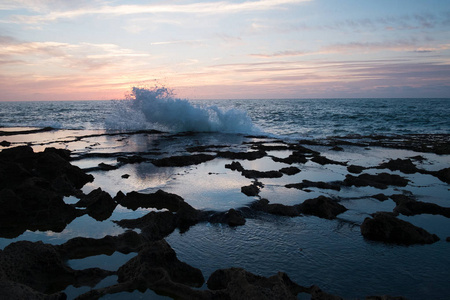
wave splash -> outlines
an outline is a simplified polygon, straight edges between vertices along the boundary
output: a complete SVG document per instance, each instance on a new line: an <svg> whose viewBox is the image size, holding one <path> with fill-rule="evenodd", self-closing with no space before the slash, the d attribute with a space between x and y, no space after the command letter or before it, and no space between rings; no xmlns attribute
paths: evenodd
<svg viewBox="0 0 450 300"><path fill-rule="evenodd" d="M246 133L256 133L260 132L246 112L235 108L223 109L216 106L203 106L192 103L184 99L175 98L170 90L164 87L156 87L152 89L133 87L130 95L127 100L116 102L116 106L115 114L106 120L107 129L133 130L142 129L156 129L164 131L177 132L185 132L189 131L200 132Z"/></svg>

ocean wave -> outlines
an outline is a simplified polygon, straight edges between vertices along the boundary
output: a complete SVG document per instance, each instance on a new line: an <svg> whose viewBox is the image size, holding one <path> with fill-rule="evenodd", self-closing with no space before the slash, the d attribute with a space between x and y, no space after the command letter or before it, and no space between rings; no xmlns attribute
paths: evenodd
<svg viewBox="0 0 450 300"><path fill-rule="evenodd" d="M212 105L201 105L192 103L185 99L176 98L170 90L164 87L157 87L152 89L133 87L130 96L125 100L115 102L115 110L105 121L106 129L121 130L154 129L172 132L208 132L241 133L247 134L252 133L259 133L262 131L258 127L254 125L251 119L245 111L234 108L225 109Z"/></svg>

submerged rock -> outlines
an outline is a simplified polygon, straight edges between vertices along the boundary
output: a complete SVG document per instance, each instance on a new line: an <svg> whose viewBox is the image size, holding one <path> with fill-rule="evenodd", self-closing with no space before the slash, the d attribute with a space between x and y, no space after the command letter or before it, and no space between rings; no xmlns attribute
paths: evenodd
<svg viewBox="0 0 450 300"><path fill-rule="evenodd" d="M231 209L226 212L218 213L216 213L209 217L209 222L214 223L224 223L229 225L230 226L238 226L243 225L247 222L246 221L244 217L240 211L233 209Z"/></svg>
<svg viewBox="0 0 450 300"><path fill-rule="evenodd" d="M396 217L391 214L382 212L373 214L373 218L366 218L361 226L361 232L364 237L370 240L379 241L404 245L421 244L430 244L440 240L435 234L431 234L419 227L417 227L410 223L396 218Z"/></svg>

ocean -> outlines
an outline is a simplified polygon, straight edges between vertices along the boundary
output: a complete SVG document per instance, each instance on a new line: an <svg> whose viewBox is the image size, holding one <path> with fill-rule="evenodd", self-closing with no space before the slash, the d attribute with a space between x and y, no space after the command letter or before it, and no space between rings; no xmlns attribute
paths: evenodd
<svg viewBox="0 0 450 300"><path fill-rule="evenodd" d="M248 134L260 133L295 138L322 138L332 136L369 135L422 134L450 133L450 99L419 99L413 98L391 99L266 99L224 100L192 100L178 99L162 88L151 90L139 89L136 98L118 101L55 101L31 102L0 102L0 127L51 127L59 129L88 129L125 130L158 129L171 132L194 131L243 133Z"/></svg>
<svg viewBox="0 0 450 300"><path fill-rule="evenodd" d="M96 178L81 189L86 194L99 187L114 197L118 191L152 193L159 189L179 195L195 209L219 211L245 207L259 198L245 196L240 187L250 185L252 180L224 167L232 160L219 157L202 164L184 167L156 167L151 160L172 155L187 155L187 147L206 146L238 151L254 151L250 147L262 142L269 146L284 146L297 141L373 135L391 136L415 134L450 134L450 99L297 99L191 100L179 99L164 88L150 89L135 89L130 99L105 101L0 102L0 131L15 131L19 127L41 128L49 126L58 130L40 133L3 136L12 146L30 144L38 152L48 146L72 150L73 164L86 170ZM298 174L273 178L260 178L263 184L259 196L273 203L292 205L323 195L339 200L348 210L333 221L312 216L287 217L261 213L247 219L245 226L231 227L223 224L199 223L185 231L175 230L165 239L176 252L179 259L201 270L205 278L219 268L240 267L259 275L272 276L279 271L286 272L293 281L304 286L317 285L324 291L349 299L359 299L373 295L404 296L408 299L449 299L450 243L445 241L450 235L450 219L440 215L423 214L398 217L439 236L441 240L431 245L404 246L366 240L361 236L360 223L376 211L393 211L396 205L392 199L380 201L370 197L378 193L412 195L418 200L450 208L450 186L430 174L393 172L409 180L407 187L390 186L382 190L372 187L344 187L339 191L312 187L304 190L286 188L286 184L298 183L304 180L316 182L334 182L344 180L349 173L346 167L353 164L369 168L365 172L372 174L392 171L373 167L392 159L412 158L418 168L435 171L450 167L449 154L423 153L405 149L344 145L341 151L332 150L328 145L305 144L307 147L332 160L348 164L319 164L309 160L305 163L292 164L302 170ZM124 229L111 221L138 218L148 213L149 209L130 210L119 205L108 219L100 222L86 215L75 219L61 232L27 230L15 238L0 236L0 250L15 241L25 240L59 244L78 236L96 238L124 233ZM97 267L114 271L137 254L115 253L111 255L99 255L66 262L74 269ZM277 170L290 165L272 159L289 157L291 150L269 150L265 157L254 160L239 160L245 169L262 171ZM116 157L141 154L148 160L141 163L122 165L117 169L107 171L96 169L100 163L117 164ZM171 299L148 290L108 295L100 299ZM90 287L68 286L64 291L70 300L88 291ZM108 276L94 288L102 288L117 283L117 276ZM156 129L168 133L159 135L138 130ZM78 199L72 196L64 199L67 204L77 203ZM297 299L309 299L307 294L301 294ZM175 134L181 132L196 132L192 134Z"/></svg>

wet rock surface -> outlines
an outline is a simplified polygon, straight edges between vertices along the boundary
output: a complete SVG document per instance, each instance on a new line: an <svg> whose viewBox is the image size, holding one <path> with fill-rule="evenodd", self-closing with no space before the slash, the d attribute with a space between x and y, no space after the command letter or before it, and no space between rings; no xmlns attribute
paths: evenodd
<svg viewBox="0 0 450 300"><path fill-rule="evenodd" d="M37 299L65 299L66 295L61 292L68 286L94 286L106 276L118 275L118 282L106 287L93 289L77 299L98 299L107 294L149 289L176 299L296 299L298 293L310 294L311 299L343 299L323 291L317 286L303 287L291 281L287 274L280 272L270 277L259 276L240 268L221 269L213 272L207 282L207 288L198 289L205 281L201 270L180 261L171 247L164 239L177 229L182 233L199 223L220 223L237 230L247 225L246 219L259 215L272 215L294 217L313 215L331 221L347 210L341 198L321 196L292 205L277 203L259 196L266 179L292 176L300 173L306 163L311 162L325 166L320 168L347 166L347 172L359 175L344 174L345 180L331 182L307 180L277 187L301 189L300 193L314 187L324 194L344 193L347 188L370 187L381 189L406 187L410 181L402 176L386 171L435 176L445 183L449 183L450 167L436 171L427 171L417 166L425 159L419 156L385 161L376 166L364 167L333 160L300 144L270 140L266 142L246 142L247 149L224 151L229 145L214 144L190 147L182 150L192 153L188 155L174 155L162 158L160 152L121 153L76 154L77 159L106 157L118 159L116 165L102 163L91 169L100 172L116 169L128 164L152 163L156 167L186 167L198 165L215 159L230 160L224 167L242 174L243 182L254 179L252 184L241 188L241 193L259 199L245 207L228 209L224 211L207 211L195 209L179 195L159 190L153 193L129 192L125 194L120 192L114 197L100 188L94 188L85 195L80 189L87 183L93 181L93 176L69 163L74 158L69 150L50 148L36 154L31 147L23 146L5 149L0 154L0 236L13 238L28 230L61 232L73 219L86 214L99 221L108 220L118 205L131 210L154 209L140 218L115 220L116 225L129 230L116 236L107 235L101 238L75 237L59 245L51 245L40 242L15 242L0 250L0 295L10 298ZM401 245L430 244L438 241L439 237L396 217L400 215L411 216L419 214L429 214L450 217L450 208L417 200L414 196L403 191L403 194L385 195L381 193L368 196L381 201L392 199L396 205L392 213L376 213L365 219L360 228L363 237L370 240ZM97 268L74 270L67 265L67 260L87 258L99 255L111 255L116 252L137 254L115 271L108 271ZM393 140L388 137L369 142L361 141L321 141L307 141L304 145L334 146L333 151L343 151L339 144L365 147L396 144ZM237 159L253 161L266 157L281 165L272 171L246 170ZM449 152L445 142L445 136L426 149L438 153ZM409 142L401 141L397 145L409 149L420 149L416 135ZM278 158L267 151L291 151L286 158ZM64 196L74 196L80 200L71 206L63 201ZM366 299L403 299L402 297L372 296ZM361 172L369 170L383 172L375 175ZM2 147L10 147L5 142Z"/></svg>

